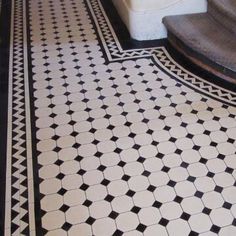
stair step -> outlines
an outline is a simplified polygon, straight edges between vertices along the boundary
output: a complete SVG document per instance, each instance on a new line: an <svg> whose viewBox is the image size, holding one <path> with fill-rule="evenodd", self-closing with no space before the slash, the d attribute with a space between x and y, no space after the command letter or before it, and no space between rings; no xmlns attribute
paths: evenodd
<svg viewBox="0 0 236 236"><path fill-rule="evenodd" d="M222 25L226 28L232 32L236 34L236 0L208 0L208 11L211 16Z"/></svg>
<svg viewBox="0 0 236 236"><path fill-rule="evenodd" d="M236 39L234 35L216 22L209 13L200 13L196 14L175 16L166 16L163 20L168 32L168 39L173 46L196 64L222 78L232 83L236 84Z"/></svg>

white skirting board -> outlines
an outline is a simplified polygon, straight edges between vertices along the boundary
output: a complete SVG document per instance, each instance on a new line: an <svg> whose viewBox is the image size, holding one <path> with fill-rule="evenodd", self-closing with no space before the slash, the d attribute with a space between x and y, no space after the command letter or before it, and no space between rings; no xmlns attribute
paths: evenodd
<svg viewBox="0 0 236 236"><path fill-rule="evenodd" d="M166 30L162 22L163 17L169 15L191 14L192 13L206 12L207 8L207 0L112 0L113 3L121 17L123 21L126 25L129 31L132 38L138 40L150 40L157 39L166 38L167 34Z"/></svg>

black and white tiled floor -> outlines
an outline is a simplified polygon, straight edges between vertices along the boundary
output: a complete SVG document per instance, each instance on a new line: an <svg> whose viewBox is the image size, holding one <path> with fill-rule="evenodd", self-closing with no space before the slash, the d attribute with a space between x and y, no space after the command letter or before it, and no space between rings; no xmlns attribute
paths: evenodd
<svg viewBox="0 0 236 236"><path fill-rule="evenodd" d="M213 235L236 236L236 92L221 88L189 72L173 60L164 46L132 49L123 49L99 0L63 0L59 1L37 0L12 0L11 41L9 60L8 140L7 145L5 191L5 235L91 236L130 235L161 236Z"/></svg>

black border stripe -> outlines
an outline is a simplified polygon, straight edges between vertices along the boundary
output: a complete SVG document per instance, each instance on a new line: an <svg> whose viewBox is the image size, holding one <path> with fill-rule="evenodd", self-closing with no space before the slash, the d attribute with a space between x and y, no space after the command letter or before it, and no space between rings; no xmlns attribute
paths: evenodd
<svg viewBox="0 0 236 236"><path fill-rule="evenodd" d="M37 158L39 154L36 147L37 143L36 133L37 129L35 125L36 124L36 120L34 103L35 101L33 93L34 92L33 85L33 76L32 67L31 48L30 27L29 0L26 0L26 14L25 12L26 17L27 39L27 44L28 74L29 86L30 100L30 104L31 124L31 128L32 150L32 157L33 167L34 189L34 201L35 213L34 211L35 219L36 235L39 236L43 235L41 218L42 214L40 206L41 194L40 196L39 186L40 182L39 175L39 168Z"/></svg>
<svg viewBox="0 0 236 236"><path fill-rule="evenodd" d="M5 190L6 184L6 168L7 148L7 144L8 110L8 94L9 84L8 86L9 78L9 67L10 45L11 21L11 0L2 0L1 4L0 27L0 111L1 109L0 116L0 164L1 168L0 175L0 235L4 235L5 227L5 198L6 188Z"/></svg>

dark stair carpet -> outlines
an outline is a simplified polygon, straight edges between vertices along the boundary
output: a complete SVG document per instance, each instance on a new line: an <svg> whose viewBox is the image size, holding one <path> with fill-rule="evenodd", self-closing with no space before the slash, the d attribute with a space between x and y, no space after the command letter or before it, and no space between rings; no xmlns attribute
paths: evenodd
<svg viewBox="0 0 236 236"><path fill-rule="evenodd" d="M163 19L163 22L167 28L168 32L168 39L173 46L193 62L204 69L225 80L235 85L236 83L236 0L208 0L208 12L206 13L195 14L175 16L168 16Z"/></svg>

